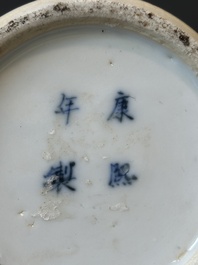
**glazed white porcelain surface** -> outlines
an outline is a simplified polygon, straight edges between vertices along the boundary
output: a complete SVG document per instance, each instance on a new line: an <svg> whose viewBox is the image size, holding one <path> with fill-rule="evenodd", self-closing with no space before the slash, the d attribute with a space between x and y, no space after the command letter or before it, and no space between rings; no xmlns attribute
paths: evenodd
<svg viewBox="0 0 198 265"><path fill-rule="evenodd" d="M198 80L195 72L171 50L136 32L118 27L111 27L107 25L76 25L46 33L28 42L2 57L0 65L0 126L1 160L0 174L1 214L0 261L1 265L47 265L108 264L167 265L174 264L185 265L197 251L198 195L197 191L198 153Z"/></svg>

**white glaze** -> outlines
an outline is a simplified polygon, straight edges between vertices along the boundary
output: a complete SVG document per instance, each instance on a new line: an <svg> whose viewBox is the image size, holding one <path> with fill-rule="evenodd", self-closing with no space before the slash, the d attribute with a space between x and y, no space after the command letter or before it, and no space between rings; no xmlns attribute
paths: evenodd
<svg viewBox="0 0 198 265"><path fill-rule="evenodd" d="M198 215L197 210L198 197L197 193L198 149L198 84L196 76L170 52L154 43L131 32L103 27L81 27L52 34L31 43L2 62L0 77L1 88L0 107L1 130L0 134L1 144L0 192L1 226L0 252L2 256L2 265L13 264L19 265L84 264L136 264L140 265L155 264L167 265L175 261L182 265L182 257L191 247L196 239ZM43 176L51 167L61 160L67 162L73 160L77 163L75 170L76 180L72 183L78 190L73 193L64 188L58 196L55 192L47 192L42 188ZM131 169L140 178L131 186L112 188L108 186L109 174L109 164L117 161L131 163ZM119 89L135 98L130 100L130 113L136 118L131 122L127 120L121 124L114 120L106 121L113 108L114 99ZM70 96L77 96L76 104L81 110L71 113L71 123L66 127L64 115L58 115L54 113L63 92Z"/></svg>
<svg viewBox="0 0 198 265"><path fill-rule="evenodd" d="M166 46L176 53L179 57L184 59L198 74L198 34L177 18L163 10L143 1L133 0L82 0L62 0L61 2L56 0L42 0L32 2L13 11L0 18L0 56L5 54L34 37L39 35L61 27L76 25L109 25L115 27L120 27L134 31L145 35L161 44Z"/></svg>

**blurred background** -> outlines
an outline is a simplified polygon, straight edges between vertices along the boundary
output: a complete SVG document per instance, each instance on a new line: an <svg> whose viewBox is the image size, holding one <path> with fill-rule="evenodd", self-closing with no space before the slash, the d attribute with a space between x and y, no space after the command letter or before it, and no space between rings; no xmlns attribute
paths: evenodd
<svg viewBox="0 0 198 265"><path fill-rule="evenodd" d="M198 15L197 0L190 0L186 1L180 0L148 0L146 1L161 8L165 10L174 15L183 21L196 31L198 32ZM26 4L32 1L24 0L10 0L12 1L6 0L1 0L0 9L0 16L22 5Z"/></svg>

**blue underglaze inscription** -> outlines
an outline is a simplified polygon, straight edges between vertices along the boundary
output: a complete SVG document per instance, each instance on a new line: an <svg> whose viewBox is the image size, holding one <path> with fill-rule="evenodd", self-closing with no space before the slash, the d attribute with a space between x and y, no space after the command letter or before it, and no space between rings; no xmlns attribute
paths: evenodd
<svg viewBox="0 0 198 265"><path fill-rule="evenodd" d="M115 163L110 165L110 173L109 186L113 187L118 186L121 184L124 185L132 185L133 181L135 181L138 179L136 175L132 174L129 174L130 169L130 165L127 163L123 164Z"/></svg>
<svg viewBox="0 0 198 265"><path fill-rule="evenodd" d="M128 95L126 95L122 92L120 91L119 90L118 95L115 99L115 106L112 112L108 118L108 120L115 119L116 119L121 123L125 117L130 120L134 120L134 117L128 114L128 103L129 103L128 99L131 98L133 98Z"/></svg>
<svg viewBox="0 0 198 265"><path fill-rule="evenodd" d="M62 165L64 164L60 161L58 166L53 167L52 166L44 177L46 180L43 185L44 187L48 189L48 191L55 190L58 194L61 190L63 186L64 187L72 191L76 191L76 190L72 185L71 187L71 182L76 179L73 175L74 165L75 167L75 162L71 162L67 165Z"/></svg>
<svg viewBox="0 0 198 265"><path fill-rule="evenodd" d="M69 124L71 112L79 109L79 108L74 106L74 101L75 101L77 97L67 97L63 92L60 103L57 108L58 109L54 112L57 114L65 114L66 116L66 125Z"/></svg>

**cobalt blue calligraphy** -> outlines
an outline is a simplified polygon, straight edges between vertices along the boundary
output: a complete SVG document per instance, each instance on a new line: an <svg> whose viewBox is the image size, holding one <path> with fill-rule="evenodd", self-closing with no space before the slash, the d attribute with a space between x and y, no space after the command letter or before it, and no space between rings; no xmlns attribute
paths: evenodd
<svg viewBox="0 0 198 265"><path fill-rule="evenodd" d="M72 111L78 110L79 108L74 106L74 101L75 101L77 97L68 97L64 94L62 94L61 100L59 105L58 106L56 111L54 112L57 114L65 114L66 116L66 124L69 124L70 119L70 115Z"/></svg>
<svg viewBox="0 0 198 265"><path fill-rule="evenodd" d="M43 185L48 191L55 190L58 194L61 190L63 186L64 187L72 191L75 191L76 189L70 185L70 183L71 181L76 179L73 175L73 171L75 164L75 162L71 162L67 165L63 165L61 161L60 160L59 165L50 168L50 169L44 177L46 180Z"/></svg>
<svg viewBox="0 0 198 265"><path fill-rule="evenodd" d="M120 122L122 122L124 117L125 117L130 120L132 120L134 119L133 116L129 115L128 112L128 103L129 103L128 99L131 98L129 95L125 95L123 92L119 91L118 94L118 95L115 99L115 106L112 112L108 118L108 120L115 119L116 119Z"/></svg>
<svg viewBox="0 0 198 265"><path fill-rule="evenodd" d="M133 181L137 180L138 179L137 176L133 175L134 174L130 175L129 176L130 166L128 163L123 164L115 163L110 165L110 171L111 169L110 175L109 186L113 187L115 186L119 186L120 184L125 185L131 185Z"/></svg>

